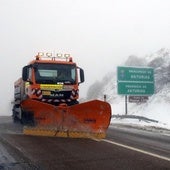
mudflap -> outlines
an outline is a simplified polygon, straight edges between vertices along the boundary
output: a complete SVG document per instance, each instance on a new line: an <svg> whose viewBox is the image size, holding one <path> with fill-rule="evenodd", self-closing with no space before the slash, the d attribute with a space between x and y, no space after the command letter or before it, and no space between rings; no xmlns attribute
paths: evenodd
<svg viewBox="0 0 170 170"><path fill-rule="evenodd" d="M31 111L34 112L34 119L36 126L34 127L24 127L24 134L31 135L52 136L67 137L84 138L82 137L89 138L105 138L107 129L110 123L111 115L111 107L109 103L97 100L89 101L84 103L78 104L71 106L62 105L58 106L55 106L35 100L29 99L22 102L22 108L27 111Z"/></svg>

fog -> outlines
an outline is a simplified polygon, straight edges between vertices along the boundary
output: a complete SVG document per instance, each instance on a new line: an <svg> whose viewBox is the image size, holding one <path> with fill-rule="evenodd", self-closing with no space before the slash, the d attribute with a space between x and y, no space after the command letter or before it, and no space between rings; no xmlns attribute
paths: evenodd
<svg viewBox="0 0 170 170"><path fill-rule="evenodd" d="M0 0L0 47L2 63L0 68L1 76L1 85L0 92L1 96L0 105L0 115L10 115L10 104L13 99L13 84L21 75L21 68L25 65L39 52L49 52L70 53L74 60L78 65L84 69L86 80L84 84L80 85L80 93L81 97L85 97L89 86L97 80L101 80L104 75L115 69L117 65L121 65L128 56L133 54L142 57L163 48L170 48L170 0L23 0Z"/></svg>

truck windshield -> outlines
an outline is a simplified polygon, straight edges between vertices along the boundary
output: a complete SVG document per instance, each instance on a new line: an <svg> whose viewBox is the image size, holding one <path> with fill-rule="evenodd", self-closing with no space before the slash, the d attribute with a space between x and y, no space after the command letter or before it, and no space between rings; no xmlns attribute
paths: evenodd
<svg viewBox="0 0 170 170"><path fill-rule="evenodd" d="M53 64L39 63L34 66L35 71L35 75L36 83L40 84L41 83L48 83L52 84L61 83L61 82L65 84L75 84L76 82L76 65L62 64Z"/></svg>

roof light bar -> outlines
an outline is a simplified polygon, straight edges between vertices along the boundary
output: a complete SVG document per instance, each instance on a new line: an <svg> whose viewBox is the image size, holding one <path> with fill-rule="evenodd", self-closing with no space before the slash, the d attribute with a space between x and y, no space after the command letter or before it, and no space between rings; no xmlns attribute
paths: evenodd
<svg viewBox="0 0 170 170"><path fill-rule="evenodd" d="M46 53L47 58L48 57L52 57L52 53Z"/></svg>
<svg viewBox="0 0 170 170"><path fill-rule="evenodd" d="M70 56L70 54L64 54L65 59L66 58L69 58Z"/></svg>
<svg viewBox="0 0 170 170"><path fill-rule="evenodd" d="M38 55L36 56L36 60L40 60L38 59L42 58L46 59L44 58L50 58L50 57L54 60L58 58L59 59L64 60L62 59L66 59L66 61L72 62L72 57L71 59L70 54L66 53L67 54L58 53L57 52L56 57L52 55L54 54L49 52L46 53L42 52L38 52Z"/></svg>
<svg viewBox="0 0 170 170"><path fill-rule="evenodd" d="M44 56L44 53L42 52L38 52L38 56Z"/></svg>
<svg viewBox="0 0 170 170"><path fill-rule="evenodd" d="M63 56L63 54L59 53L58 53L55 55L59 58L62 58Z"/></svg>

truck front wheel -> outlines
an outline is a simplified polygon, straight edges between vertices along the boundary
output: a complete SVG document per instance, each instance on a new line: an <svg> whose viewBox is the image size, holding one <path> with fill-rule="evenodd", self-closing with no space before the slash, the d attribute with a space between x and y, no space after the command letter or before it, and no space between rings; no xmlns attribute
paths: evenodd
<svg viewBox="0 0 170 170"><path fill-rule="evenodd" d="M32 112L28 112L22 111L21 118L21 124L25 125L29 125L33 126L34 124L34 114Z"/></svg>

